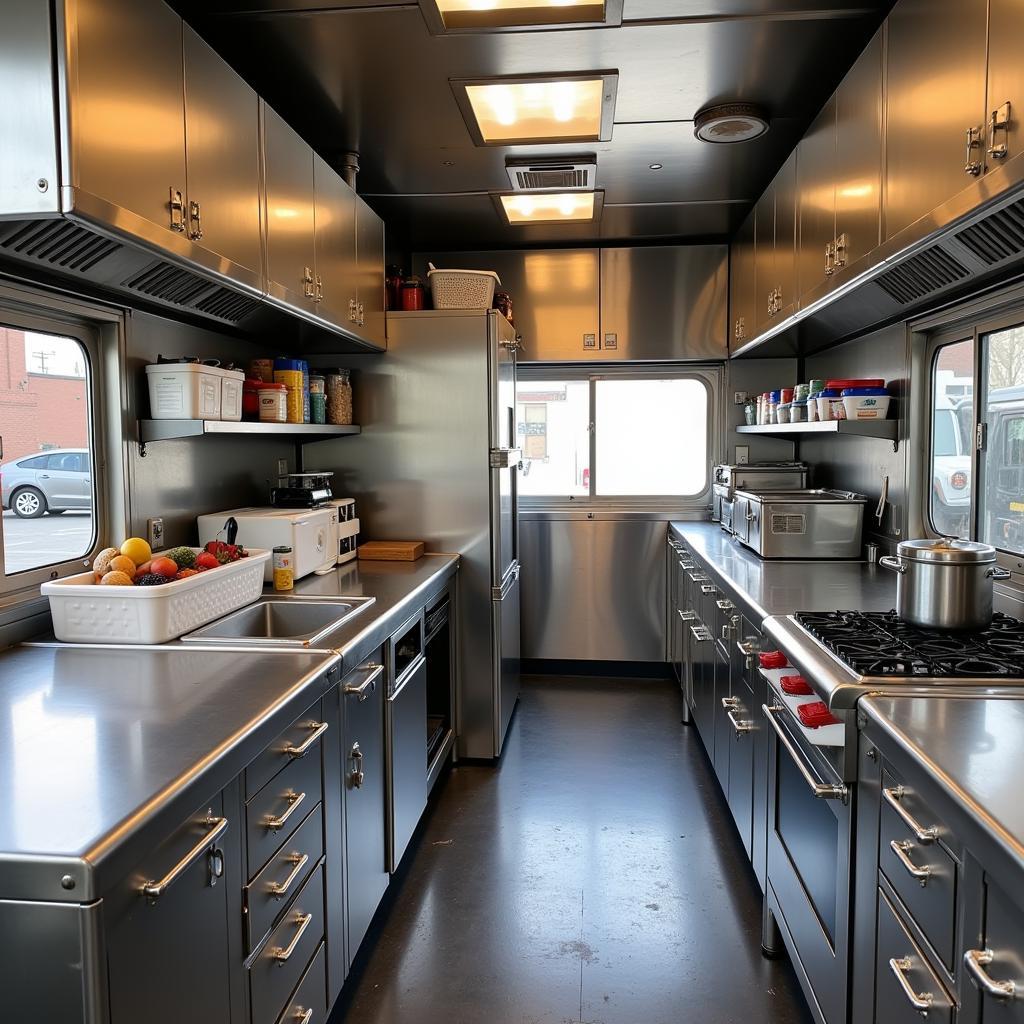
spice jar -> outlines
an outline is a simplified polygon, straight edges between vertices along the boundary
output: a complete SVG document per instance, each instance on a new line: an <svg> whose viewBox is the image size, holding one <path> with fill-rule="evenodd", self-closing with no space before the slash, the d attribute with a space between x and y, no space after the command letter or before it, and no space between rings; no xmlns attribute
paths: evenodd
<svg viewBox="0 0 1024 1024"><path fill-rule="evenodd" d="M310 392L310 405L311 415L310 422L314 424L322 424L326 423L326 395L322 392Z"/></svg>
<svg viewBox="0 0 1024 1024"><path fill-rule="evenodd" d="M399 310L401 306L401 294L403 279L403 273L401 267L394 265L388 265L385 272L386 306L388 311Z"/></svg>
<svg viewBox="0 0 1024 1024"><path fill-rule="evenodd" d="M419 277L411 276L403 280L401 288L401 311L413 311L422 310L426 307L424 286Z"/></svg>
<svg viewBox="0 0 1024 1024"><path fill-rule="evenodd" d="M288 423L288 404L289 390L286 384L264 384L258 388L258 417L261 422Z"/></svg>
<svg viewBox="0 0 1024 1024"><path fill-rule="evenodd" d="M291 591L294 586L294 563L292 547L285 545L273 547L272 556L272 574L274 591Z"/></svg>
<svg viewBox="0 0 1024 1024"><path fill-rule="evenodd" d="M349 425L353 423L353 395L349 369L336 369L326 373L326 412L327 422L336 425Z"/></svg>
<svg viewBox="0 0 1024 1024"><path fill-rule="evenodd" d="M511 296L506 292L497 292L494 297L494 302L493 307L503 314L510 324L514 325L512 301Z"/></svg>

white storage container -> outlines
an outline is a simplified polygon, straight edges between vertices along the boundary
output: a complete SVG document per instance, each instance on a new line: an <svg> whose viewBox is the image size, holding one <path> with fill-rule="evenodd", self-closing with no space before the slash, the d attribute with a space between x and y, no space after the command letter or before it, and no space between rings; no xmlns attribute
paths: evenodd
<svg viewBox="0 0 1024 1024"><path fill-rule="evenodd" d="M431 265L427 275L431 286L434 309L477 309L486 310L491 308L496 285L500 284L498 273L491 271L467 270L438 270Z"/></svg>
<svg viewBox="0 0 1024 1024"><path fill-rule="evenodd" d="M222 377L221 408L220 419L227 421L240 421L242 417L242 407L243 391L245 376L244 372L236 370L218 369Z"/></svg>
<svg viewBox="0 0 1024 1024"><path fill-rule="evenodd" d="M222 411L223 371L218 368L196 363L164 363L145 366L149 391L151 419L195 419L220 420Z"/></svg>
<svg viewBox="0 0 1024 1024"><path fill-rule="evenodd" d="M886 419L891 399L890 395L857 395L853 396L843 395L843 401L847 419L852 420L877 419Z"/></svg>
<svg viewBox="0 0 1024 1024"><path fill-rule="evenodd" d="M95 575L92 571L56 581L42 583L41 591L49 600L54 632L59 641L71 643L156 644L165 643L257 600L262 594L265 566L271 557L271 552L252 550L247 558L182 579L152 587L104 586L95 582Z"/></svg>

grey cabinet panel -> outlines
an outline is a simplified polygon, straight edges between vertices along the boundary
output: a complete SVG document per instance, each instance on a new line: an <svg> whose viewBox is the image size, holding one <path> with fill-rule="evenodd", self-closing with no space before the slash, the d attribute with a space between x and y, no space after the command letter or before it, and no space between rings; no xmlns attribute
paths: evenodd
<svg viewBox="0 0 1024 1024"><path fill-rule="evenodd" d="M267 285L270 296L279 302L309 312L316 310L314 276L314 175L312 150L278 114L263 104L263 129L265 180Z"/></svg>
<svg viewBox="0 0 1024 1024"><path fill-rule="evenodd" d="M984 121L986 70L987 0L901 0L889 15L887 53L885 223L886 239L893 236L964 189L974 179L966 173L966 132ZM984 150L976 149L972 158L983 162Z"/></svg>
<svg viewBox="0 0 1024 1024"><path fill-rule="evenodd" d="M756 210L752 208L730 245L730 344L734 349L753 339L756 327L755 286L755 232Z"/></svg>
<svg viewBox="0 0 1024 1024"><path fill-rule="evenodd" d="M879 30L840 84L836 94L837 121L836 148L835 231L845 244L838 258L851 265L874 249L880 243L882 146L882 46L884 30Z"/></svg>
<svg viewBox="0 0 1024 1024"><path fill-rule="evenodd" d="M356 196L356 246L358 281L357 288L361 322L359 332L362 337L378 346L384 346L386 342L385 316L386 302L384 278L385 264L385 233L384 222L361 197Z"/></svg>
<svg viewBox="0 0 1024 1024"><path fill-rule="evenodd" d="M181 19L164 3L139 3L135 0L78 0L74 7L74 38L70 48L72 93L71 158L74 186L164 229L171 230L170 191L186 192L186 162Z"/></svg>
<svg viewBox="0 0 1024 1024"><path fill-rule="evenodd" d="M262 271L262 246L260 216L260 177L259 100L257 94L186 24L184 28L185 114L187 157L187 191L190 235L202 230L201 238L195 239L202 248L249 271L258 279Z"/></svg>
<svg viewBox="0 0 1024 1024"><path fill-rule="evenodd" d="M709 642L708 646L713 647L714 659L714 701L713 705L714 729L714 768L724 795L730 799L730 756L732 752L732 730L728 716L729 706L722 701L731 701L732 694L729 659L723 655L721 644Z"/></svg>
<svg viewBox="0 0 1024 1024"><path fill-rule="evenodd" d="M775 201L774 262L776 295L774 320L780 320L796 300L797 220L797 152L793 151L782 167L773 182Z"/></svg>
<svg viewBox="0 0 1024 1024"><path fill-rule="evenodd" d="M1024 36L1024 4L1019 0L989 0L989 34L987 108L989 119L989 135L985 144L992 147L991 126L993 113L1006 103L1010 102L1010 119L1006 129L996 129L995 145L1005 145L1005 157L989 155L987 161L989 168L1013 158L1022 152L1021 126L1024 115L1024 63L1020 58L1021 41Z"/></svg>
<svg viewBox="0 0 1024 1024"><path fill-rule="evenodd" d="M1019 888L1013 887L1008 892L994 882L991 876L986 876L983 947L994 953L993 961L985 966L985 972L996 983L1012 981L1019 987L1024 974L1024 918L1020 904ZM999 1020L1003 1024L1021 1024L1024 1020L1024 1004L1019 997L1011 1000L1000 1000L981 995L983 1009L982 1020L986 1022Z"/></svg>
<svg viewBox="0 0 1024 1024"><path fill-rule="evenodd" d="M727 346L727 251L724 246L669 246L601 249L600 258L600 348L604 359L725 359Z"/></svg>
<svg viewBox="0 0 1024 1024"><path fill-rule="evenodd" d="M754 276L755 281L754 292L755 328L758 333L767 326L770 320L769 305L769 294L775 286L775 190L772 182L755 205L756 235L755 241Z"/></svg>
<svg viewBox="0 0 1024 1024"><path fill-rule="evenodd" d="M356 194L319 155L313 154L315 241L316 258L315 268L319 315L331 322L352 330L358 330L358 318L355 305L358 301L356 241Z"/></svg>
<svg viewBox="0 0 1024 1024"><path fill-rule="evenodd" d="M426 661L421 657L415 667L409 670L403 680L399 681L397 690L386 697L389 826L388 858L390 870L395 871L400 863L426 806L427 794L427 738Z"/></svg>
<svg viewBox="0 0 1024 1024"><path fill-rule="evenodd" d="M825 283L829 278L826 272L826 248L833 244L835 232L836 99L834 95L824 106L798 146L799 180L799 256L798 263L799 292L802 297Z"/></svg>

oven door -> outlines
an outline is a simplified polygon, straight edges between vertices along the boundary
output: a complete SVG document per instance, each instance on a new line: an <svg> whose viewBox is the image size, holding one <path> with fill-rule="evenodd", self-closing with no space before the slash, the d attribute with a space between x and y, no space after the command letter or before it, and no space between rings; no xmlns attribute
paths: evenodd
<svg viewBox="0 0 1024 1024"><path fill-rule="evenodd" d="M767 891L768 907L776 918L806 997L816 1018L824 1024L844 1024L847 1016L847 1000L851 879L851 834L853 790L847 788L822 752L801 735L803 729L788 710L773 699L772 704L762 706L769 729Z"/></svg>

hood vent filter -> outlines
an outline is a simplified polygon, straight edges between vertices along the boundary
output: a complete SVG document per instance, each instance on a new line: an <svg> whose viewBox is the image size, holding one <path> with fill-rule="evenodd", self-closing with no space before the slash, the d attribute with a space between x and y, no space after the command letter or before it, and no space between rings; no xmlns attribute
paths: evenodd
<svg viewBox="0 0 1024 1024"><path fill-rule="evenodd" d="M937 245L922 252L879 276L875 281L889 296L902 305L907 305L970 276L970 271L944 250Z"/></svg>
<svg viewBox="0 0 1024 1024"><path fill-rule="evenodd" d="M14 222L0 237L0 249L16 256L40 261L63 269L86 273L108 258L118 253L122 248L121 244L65 220L43 220L28 222Z"/></svg>

